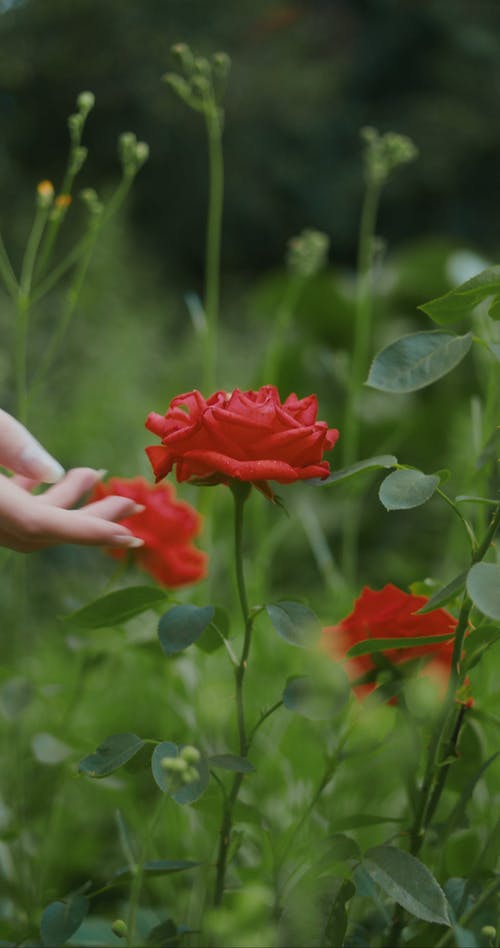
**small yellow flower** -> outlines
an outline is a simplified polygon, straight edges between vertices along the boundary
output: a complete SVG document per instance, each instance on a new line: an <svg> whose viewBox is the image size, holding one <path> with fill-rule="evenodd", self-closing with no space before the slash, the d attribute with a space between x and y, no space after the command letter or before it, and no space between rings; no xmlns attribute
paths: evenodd
<svg viewBox="0 0 500 948"><path fill-rule="evenodd" d="M72 201L71 195L67 194L59 194L55 200L55 206L61 209L65 209L69 207Z"/></svg>
<svg viewBox="0 0 500 948"><path fill-rule="evenodd" d="M37 186L37 193L38 203L40 207L49 207L52 202L54 195L54 188L52 182L48 180L42 180Z"/></svg>

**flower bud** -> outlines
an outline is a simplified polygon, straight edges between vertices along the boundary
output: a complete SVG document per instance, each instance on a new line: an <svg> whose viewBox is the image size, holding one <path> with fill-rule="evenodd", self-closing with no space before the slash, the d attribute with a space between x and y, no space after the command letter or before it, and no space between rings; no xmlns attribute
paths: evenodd
<svg viewBox="0 0 500 948"><path fill-rule="evenodd" d="M183 747L180 753L181 758L185 760L189 764L194 764L198 763L201 757L199 750L195 747L191 745L187 745Z"/></svg>
<svg viewBox="0 0 500 948"><path fill-rule="evenodd" d="M188 764L186 760L181 757L170 757L164 756L161 761L161 768L168 772L178 774L182 773L188 769Z"/></svg>
<svg viewBox="0 0 500 948"><path fill-rule="evenodd" d="M73 144L79 144L80 139L83 128L84 118L83 113L79 112L70 115L68 118L67 123L70 135L70 138Z"/></svg>
<svg viewBox="0 0 500 948"><path fill-rule="evenodd" d="M71 156L70 167L70 173L75 176L81 169L87 157L88 153L88 149L83 146L78 146L73 149Z"/></svg>
<svg viewBox="0 0 500 948"><path fill-rule="evenodd" d="M118 147L120 159L123 165L128 165L135 160L135 151L137 144L137 139L135 134L131 132L124 132L119 136L118 143Z"/></svg>
<svg viewBox="0 0 500 948"><path fill-rule="evenodd" d="M484 925L481 930L481 934L486 938L492 939L492 940L496 938L497 932L494 926L490 925Z"/></svg>
<svg viewBox="0 0 500 948"><path fill-rule="evenodd" d="M231 67L231 58L226 52L216 52L212 58L212 60L214 75L217 79L224 80L227 78Z"/></svg>
<svg viewBox="0 0 500 948"><path fill-rule="evenodd" d="M201 101L197 100L194 94L194 91L188 81L176 73L167 73L162 78L179 97L183 101L192 108L199 109L202 107Z"/></svg>
<svg viewBox="0 0 500 948"><path fill-rule="evenodd" d="M86 117L90 112L93 108L95 104L95 98L94 94L90 91L83 91L78 95L77 100L77 106L81 114Z"/></svg>
<svg viewBox="0 0 500 948"><path fill-rule="evenodd" d="M361 138L366 143L365 158L365 164L367 179L376 183L381 184L386 180L393 169L399 165L413 160L418 156L418 151L412 140L407 136L392 132L380 135L375 128L368 126L361 129Z"/></svg>
<svg viewBox="0 0 500 948"><path fill-rule="evenodd" d="M193 77L192 82L192 87L193 91L203 97L209 95L210 91L210 80L205 75L198 74Z"/></svg>
<svg viewBox="0 0 500 948"><path fill-rule="evenodd" d="M311 277L326 265L329 246L329 237L324 233L314 229L304 229L300 235L289 240L286 260L289 270L296 275L303 277Z"/></svg>
<svg viewBox="0 0 500 948"><path fill-rule="evenodd" d="M211 74L211 69L209 61L204 57L196 57L193 62L193 71L197 74L206 78L210 78Z"/></svg>
<svg viewBox="0 0 500 948"><path fill-rule="evenodd" d="M55 219L54 220L62 218L70 205L72 200L71 196L68 194L59 194L56 198L54 202L54 206L51 215L51 219Z"/></svg>
<svg viewBox="0 0 500 948"><path fill-rule="evenodd" d="M147 143L140 141L136 144L135 150L136 166L138 170L148 159L149 155L149 147Z"/></svg>
<svg viewBox="0 0 500 948"><path fill-rule="evenodd" d="M54 195L54 188L52 184L49 180L42 180L37 186L37 203L39 208L48 208L52 203Z"/></svg>
<svg viewBox="0 0 500 948"><path fill-rule="evenodd" d="M189 785L195 782L199 779L199 774L195 767L190 766L185 770L180 775L182 781L185 785Z"/></svg>
<svg viewBox="0 0 500 948"><path fill-rule="evenodd" d="M176 43L171 48L171 54L180 64L184 68L186 72L190 73L193 67L194 59L192 52L188 45L184 43Z"/></svg>
<svg viewBox="0 0 500 948"><path fill-rule="evenodd" d="M127 937L128 933L128 928L125 921L122 919L116 919L112 924L111 928L113 933L118 937L123 938Z"/></svg>
<svg viewBox="0 0 500 948"><path fill-rule="evenodd" d="M69 207L72 201L71 195L67 194L61 194L56 197L55 202L56 207L65 209L65 208Z"/></svg>
<svg viewBox="0 0 500 948"><path fill-rule="evenodd" d="M103 208L101 203L95 190L90 188L82 189L79 196L86 206L90 214L97 215L101 213Z"/></svg>

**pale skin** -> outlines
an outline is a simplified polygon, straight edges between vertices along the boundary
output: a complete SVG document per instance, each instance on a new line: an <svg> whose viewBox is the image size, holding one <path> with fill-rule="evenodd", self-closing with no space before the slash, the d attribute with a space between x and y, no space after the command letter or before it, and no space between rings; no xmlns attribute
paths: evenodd
<svg viewBox="0 0 500 948"><path fill-rule="evenodd" d="M78 509L74 507L101 478L103 472L86 467L74 468L65 472L58 462L47 453L26 428L6 412L0 409L0 465L13 475L0 473L0 546L20 552L33 552L56 544L69 543L131 549L141 546L143 541L133 536L132 532L117 521L130 517L144 508L127 498L112 495ZM32 490L41 484L51 484L44 492L34 495Z"/></svg>

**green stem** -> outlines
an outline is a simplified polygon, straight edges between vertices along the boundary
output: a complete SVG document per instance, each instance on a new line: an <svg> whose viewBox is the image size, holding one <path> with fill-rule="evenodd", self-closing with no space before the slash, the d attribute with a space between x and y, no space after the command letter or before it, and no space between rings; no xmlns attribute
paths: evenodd
<svg viewBox="0 0 500 948"><path fill-rule="evenodd" d="M359 457L360 426L359 403L360 394L367 373L372 327L373 305L373 264L376 221L382 183L368 176L367 180L361 216L358 246L357 281L356 309L352 358L349 371L346 408L342 433L343 455L343 466L351 466ZM342 545L342 563L344 575L349 581L354 582L357 565L357 553L360 519L354 512L344 522Z"/></svg>
<svg viewBox="0 0 500 948"><path fill-rule="evenodd" d="M43 382L58 352L72 319L86 277L100 229L101 222L97 220L94 224L91 232L88 236L88 240L72 282L67 292L65 302L58 322L43 356L33 380L33 392Z"/></svg>
<svg viewBox="0 0 500 948"><path fill-rule="evenodd" d="M140 858L137 864L131 863L130 867L133 875L130 892L126 924L127 922L127 944L128 948L133 948L135 931L136 919L144 876L144 865L155 827L164 805L166 795L162 794L155 809L146 834ZM140 943L136 943L138 947Z"/></svg>
<svg viewBox="0 0 500 948"><path fill-rule="evenodd" d="M0 274L4 281L7 290L12 298L16 301L19 289L16 277L6 250L2 237L0 235Z"/></svg>
<svg viewBox="0 0 500 948"><path fill-rule="evenodd" d="M204 383L207 394L211 393L216 386L218 345L217 337L219 314L221 240L224 187L224 171L222 141L222 126L221 117L215 102L209 101L206 106L205 115L208 143L209 169L209 196L206 237L205 282L205 293L204 306L206 318L206 333L204 359Z"/></svg>
<svg viewBox="0 0 500 948"><path fill-rule="evenodd" d="M471 546L472 555L474 554L478 545L476 537L472 526L466 518L462 514L458 507L445 492L438 487L435 492L440 495L451 508L461 521L464 527Z"/></svg>
<svg viewBox="0 0 500 948"><path fill-rule="evenodd" d="M410 835L411 842L410 851L416 857L424 841L425 832L435 812L444 788L449 769L446 765L441 768L448 755L449 746L454 746L453 737L458 726L457 741L462 719L460 708L457 714L453 715L453 708L456 691L463 675L461 660L465 636L473 603L465 594L458 619L451 663L449 682L444 702L429 745L424 779L420 793L419 803ZM483 539L473 555L471 565L481 561L490 547L500 523L500 504L494 515ZM446 743L442 754L443 742ZM438 773L443 768L444 774Z"/></svg>
<svg viewBox="0 0 500 948"><path fill-rule="evenodd" d="M125 173L121 181L101 215L91 219L88 232L56 270L53 271L39 287L33 298L38 299L45 294L73 263L80 261L71 284L67 293L65 303L58 323L51 338L34 378L33 389L37 388L43 381L55 358L73 317L94 251L97 240L103 228L119 209L123 203L130 189L134 176Z"/></svg>
<svg viewBox="0 0 500 948"><path fill-rule="evenodd" d="M262 373L262 384L278 384L280 363L284 345L297 302L305 282L303 276L293 273L288 280L283 298L277 310L273 326L273 332L265 358Z"/></svg>
<svg viewBox="0 0 500 948"><path fill-rule="evenodd" d="M462 927L466 927L488 902L500 889L500 877L496 877L477 900L459 919L458 924ZM453 937L454 933L453 929L449 929L440 939L435 945L435 948L443 948L448 945Z"/></svg>
<svg viewBox="0 0 500 948"><path fill-rule="evenodd" d="M252 743L257 732L265 721L277 710L285 704L281 699L264 712L261 715L248 736L247 747L249 749Z"/></svg>
<svg viewBox="0 0 500 948"><path fill-rule="evenodd" d="M234 499L234 532L236 584L244 625L244 641L240 660L235 670L237 722L239 739L239 750L242 757L247 756L250 739L247 734L244 705L244 680L251 643L252 619L249 613L243 565L243 518L244 504L250 492L250 485L234 481L231 486ZM236 773L224 806L216 867L216 875L214 893L214 906L221 905L224 893L228 854L230 842L234 808L244 776L242 773Z"/></svg>
<svg viewBox="0 0 500 948"><path fill-rule="evenodd" d="M17 318L16 339L16 381L17 403L17 417L22 423L26 423L28 407L27 352L31 288L35 263L46 222L49 208L38 204L33 224L27 243L22 265L16 305Z"/></svg>
<svg viewBox="0 0 500 948"><path fill-rule="evenodd" d="M380 197L381 185L369 177L367 181L361 217L358 246L356 311L352 358L350 367L346 409L343 428L343 466L348 466L357 461L360 431L360 423L358 407L359 396L367 370L372 324L373 298L373 263L376 220Z"/></svg>

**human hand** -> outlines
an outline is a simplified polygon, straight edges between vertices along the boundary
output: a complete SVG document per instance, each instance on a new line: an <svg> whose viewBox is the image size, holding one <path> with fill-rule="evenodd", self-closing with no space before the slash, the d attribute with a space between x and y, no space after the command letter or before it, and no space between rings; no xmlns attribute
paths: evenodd
<svg viewBox="0 0 500 948"><path fill-rule="evenodd" d="M0 545L21 552L31 552L59 543L72 543L88 545L102 545L119 548L138 548L144 542L133 536L130 530L115 521L129 517L143 509L125 497L111 496L80 509L71 509L101 478L102 472L87 468L75 468L65 474L63 469L18 421L0 409L0 465L13 472L12 478L0 473ZM33 495L30 491L42 482L54 484L41 494Z"/></svg>

